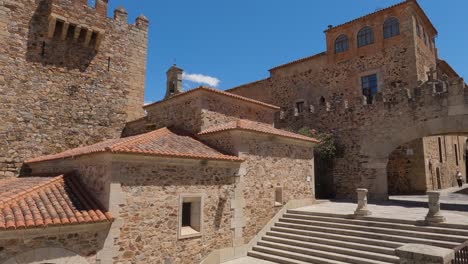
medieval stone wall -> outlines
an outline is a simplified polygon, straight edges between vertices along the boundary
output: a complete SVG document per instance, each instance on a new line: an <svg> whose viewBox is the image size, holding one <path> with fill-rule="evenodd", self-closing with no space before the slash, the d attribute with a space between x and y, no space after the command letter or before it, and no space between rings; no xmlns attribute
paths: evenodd
<svg viewBox="0 0 468 264"><path fill-rule="evenodd" d="M467 93L463 80L458 78L443 81L439 80L425 82L428 78L426 70L433 66L436 54L435 47L421 46L416 33L416 9L409 3L396 9L387 9L370 16L337 27L327 31L327 55L320 54L272 69L270 78L228 90L230 92L280 106L282 111L275 123L277 127L297 130L303 127L314 128L322 132L329 132L334 134L339 150L333 171L334 183L338 197L355 197L355 188L364 187L369 189L372 198L387 198L387 164L390 153L401 145L416 139L436 134L466 132L466 128L461 125L467 112L465 97ZM374 96L372 104L368 104L363 97L361 85L361 77L376 73L378 81L378 93ZM376 43L357 49L355 36L360 28L366 24L373 25L375 39ZM383 22L390 16L398 17L400 25L400 35L385 39L381 36ZM334 38L344 33L350 37L350 49L342 54L334 54L333 45ZM303 112L299 112L296 103L303 102ZM434 90L434 85L448 88L440 91ZM328 57L326 66L321 66L325 57ZM429 28L428 23L422 23L425 27Z"/></svg>
<svg viewBox="0 0 468 264"><path fill-rule="evenodd" d="M424 194L427 190L427 179L426 175L423 139L418 139L398 147L390 154L387 167L389 191L388 189L389 195L402 194L415 194L420 193Z"/></svg>
<svg viewBox="0 0 468 264"><path fill-rule="evenodd" d="M458 169L465 177L466 175L466 166L464 147L466 144L466 136L435 136L433 137L427 137L423 139L424 143L424 150L426 158L426 172L428 184L428 189L433 190L448 188L457 186L456 177L456 173ZM441 148L440 150L441 156L439 156L439 137L441 142Z"/></svg>
<svg viewBox="0 0 468 264"><path fill-rule="evenodd" d="M148 21L141 17L137 20L135 25L128 25L127 14L122 10L116 11L114 20L106 17L107 5L104 1L99 1L95 9L87 6L84 0L45 0L41 1L13 0L0 1L0 37L2 41L0 48L0 130L0 177L18 175L23 160L36 156L58 152L74 147L120 136L125 122L142 116L148 25Z"/></svg>

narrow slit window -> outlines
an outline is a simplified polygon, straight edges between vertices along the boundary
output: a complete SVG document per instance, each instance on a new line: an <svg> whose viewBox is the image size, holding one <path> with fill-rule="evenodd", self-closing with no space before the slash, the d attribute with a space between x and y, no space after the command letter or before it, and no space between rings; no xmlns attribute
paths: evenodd
<svg viewBox="0 0 468 264"><path fill-rule="evenodd" d="M59 20L57 20L56 23L56 25L54 33L54 38L60 38L64 26L64 22Z"/></svg>
<svg viewBox="0 0 468 264"><path fill-rule="evenodd" d="M438 139L439 155L439 162L441 163L443 162L442 151L442 144L440 136Z"/></svg>
<svg viewBox="0 0 468 264"><path fill-rule="evenodd" d="M283 204L283 188L281 187L276 187L275 190L275 200L274 205L277 206L282 206Z"/></svg>
<svg viewBox="0 0 468 264"><path fill-rule="evenodd" d="M297 102L296 105L297 113L299 113L299 114L304 112L304 106L305 104L302 100L301 102Z"/></svg>
<svg viewBox="0 0 468 264"><path fill-rule="evenodd" d="M458 150L457 144L454 145L455 158L456 162L456 166L459 166L459 163Z"/></svg>
<svg viewBox="0 0 468 264"><path fill-rule="evenodd" d="M66 39L71 40L74 38L75 31L76 29L76 25L70 24L68 29Z"/></svg>

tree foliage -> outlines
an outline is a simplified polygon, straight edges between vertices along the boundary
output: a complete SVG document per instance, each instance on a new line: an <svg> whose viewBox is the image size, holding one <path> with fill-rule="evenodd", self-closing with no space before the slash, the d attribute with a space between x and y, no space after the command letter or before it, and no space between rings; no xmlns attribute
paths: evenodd
<svg viewBox="0 0 468 264"><path fill-rule="evenodd" d="M315 156L318 158L325 160L331 160L335 158L337 153L337 150L333 134L330 133L318 132L307 127L304 127L298 130L299 134L310 137L313 137L319 140L321 142L314 148Z"/></svg>

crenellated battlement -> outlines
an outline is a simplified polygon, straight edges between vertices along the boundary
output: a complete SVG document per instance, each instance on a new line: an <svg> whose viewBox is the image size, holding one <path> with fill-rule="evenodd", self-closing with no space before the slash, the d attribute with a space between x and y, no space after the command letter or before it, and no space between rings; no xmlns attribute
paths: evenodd
<svg viewBox="0 0 468 264"><path fill-rule="evenodd" d="M4 108L0 112L0 119L4 121L0 125L0 176L14 176L18 174L23 160L38 155L58 152L72 147L117 137L121 134L125 122L144 116L143 112L149 20L143 16L138 17L133 24L129 23L127 11L119 7L114 13L114 17L107 17L108 0L42 0L38 1L22 0L2 0L0 4L0 11L3 15L0 25L0 54L0 105ZM45 126L43 120L48 120Z"/></svg>

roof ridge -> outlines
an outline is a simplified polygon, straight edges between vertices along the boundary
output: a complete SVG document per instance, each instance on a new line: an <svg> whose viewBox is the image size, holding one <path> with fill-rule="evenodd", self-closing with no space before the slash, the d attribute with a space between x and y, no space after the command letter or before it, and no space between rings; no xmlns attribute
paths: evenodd
<svg viewBox="0 0 468 264"><path fill-rule="evenodd" d="M41 190L47 187L55 184L58 182L64 182L64 176L63 174L58 176L52 177L49 180L39 184L31 188L30 190L24 191L19 192L9 197L7 197L5 201L0 201L0 208L2 208L6 205L10 204L12 201L26 196L32 194L36 193ZM22 178L17 178L18 181Z"/></svg>
<svg viewBox="0 0 468 264"><path fill-rule="evenodd" d="M122 142L118 142L115 144L112 145L104 150L114 152L119 150L119 148L126 145L131 145L129 146L136 144L136 142L139 142L146 137L149 136L154 133L165 129L167 130L167 127L163 127L149 132L133 136L134 137L129 138L129 140L123 140Z"/></svg>
<svg viewBox="0 0 468 264"><path fill-rule="evenodd" d="M205 86L199 86L199 87L180 93L173 96L167 99L165 99L143 106L143 108L149 107L155 105L167 102L175 98L178 98L184 95L190 94L197 91L207 91L212 92L240 100L251 103L270 108L275 109L279 109L279 107L271 104L265 103L261 101L253 99L239 95L226 91L220 90L213 88Z"/></svg>

